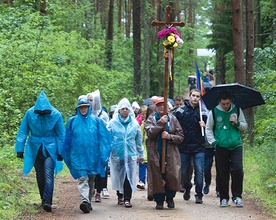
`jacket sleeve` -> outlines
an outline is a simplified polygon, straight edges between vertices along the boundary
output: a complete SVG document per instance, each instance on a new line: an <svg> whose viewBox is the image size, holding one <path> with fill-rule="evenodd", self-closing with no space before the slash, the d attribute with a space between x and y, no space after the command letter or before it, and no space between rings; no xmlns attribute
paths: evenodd
<svg viewBox="0 0 276 220"><path fill-rule="evenodd" d="M209 111L208 117L207 119L205 133L206 131L206 136L208 143L212 145L212 146L216 146L216 139L215 139L213 130L214 126L214 121L212 111Z"/></svg>
<svg viewBox="0 0 276 220"><path fill-rule="evenodd" d="M180 124L177 119L173 116L172 117L171 122L173 122L174 126L174 132L172 133L170 133L171 137L170 143L171 142L175 144L179 144L184 140L184 136L182 128Z"/></svg>
<svg viewBox="0 0 276 220"><path fill-rule="evenodd" d="M248 127L248 125L245 118L243 111L240 109L239 110L240 114L239 115L238 122L237 126L239 130L243 131L247 129Z"/></svg>
<svg viewBox="0 0 276 220"><path fill-rule="evenodd" d="M55 128L55 134L57 142L57 146L58 150L57 154L61 154L62 149L65 136L65 130L62 117L60 114L59 117L57 121L54 130Z"/></svg>
<svg viewBox="0 0 276 220"><path fill-rule="evenodd" d="M150 116L146 122L145 129L146 129L147 137L150 139L155 139L162 130L164 130L164 125L159 121L156 123L154 116Z"/></svg>
<svg viewBox="0 0 276 220"><path fill-rule="evenodd" d="M26 141L27 138L29 134L28 116L28 110L27 112L23 118L22 122L19 129L16 139L15 152L24 152L24 148Z"/></svg>
<svg viewBox="0 0 276 220"><path fill-rule="evenodd" d="M144 158L144 149L142 143L142 133L140 129L140 128L139 124L138 127L136 137L135 139L136 143L136 147L138 155L138 158Z"/></svg>

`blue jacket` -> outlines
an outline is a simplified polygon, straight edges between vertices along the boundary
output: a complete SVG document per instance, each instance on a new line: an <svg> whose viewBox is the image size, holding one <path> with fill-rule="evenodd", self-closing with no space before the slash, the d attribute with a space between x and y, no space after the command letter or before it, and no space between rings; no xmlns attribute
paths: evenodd
<svg viewBox="0 0 276 220"><path fill-rule="evenodd" d="M106 127L101 119L91 114L91 107L89 107L88 113L84 117L80 112L79 108L77 108L77 115L72 117L67 121L66 128L66 134L64 143L62 151L62 156L65 162L69 169L72 176L76 179L82 176L93 175L99 174L104 178L106 174L106 168L110 154L112 150L112 138Z"/></svg>
<svg viewBox="0 0 276 220"><path fill-rule="evenodd" d="M50 155L56 162L56 174L63 169L62 162L57 161L57 154L60 154L62 146L64 139L64 129L63 120L60 112L51 105L45 93L42 90L34 106L29 109L26 113L23 119L21 124L16 138L15 152L24 152L24 148L27 139L26 150L24 157L24 163L23 174L25 175L29 173L34 165L39 148L42 146L42 152L46 157L46 148ZM47 111L49 112L45 114L40 114L37 112L42 112Z"/></svg>

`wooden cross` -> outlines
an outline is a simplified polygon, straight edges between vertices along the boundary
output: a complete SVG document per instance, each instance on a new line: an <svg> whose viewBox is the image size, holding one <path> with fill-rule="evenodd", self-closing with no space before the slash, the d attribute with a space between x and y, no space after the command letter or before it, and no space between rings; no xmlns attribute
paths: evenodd
<svg viewBox="0 0 276 220"><path fill-rule="evenodd" d="M168 82L169 84L168 75L169 69L168 60L170 56L170 53L174 53L172 49L166 49L164 53L165 62L165 66L164 85L164 114L167 114L167 110L168 90ZM182 27L186 24L183 22L171 22L170 19L171 6L169 4L166 8L166 21L164 22L152 21L152 26L167 26L165 27L170 28L173 26L178 26ZM161 172L164 173L165 173L166 161L166 139L163 139L162 144L162 159ZM166 131L166 124L164 127L164 131Z"/></svg>

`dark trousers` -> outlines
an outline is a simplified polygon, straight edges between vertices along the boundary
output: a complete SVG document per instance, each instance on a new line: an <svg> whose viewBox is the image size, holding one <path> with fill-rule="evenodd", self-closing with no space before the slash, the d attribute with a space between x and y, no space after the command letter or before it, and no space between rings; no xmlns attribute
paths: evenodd
<svg viewBox="0 0 276 220"><path fill-rule="evenodd" d="M127 176L126 176L123 187L124 189L124 194L118 192L120 191L117 191L117 194L118 198L124 198L124 201L130 201L132 197L132 191L131 186L128 179L127 180Z"/></svg>
<svg viewBox="0 0 276 220"><path fill-rule="evenodd" d="M44 156L42 152L42 148L41 146L38 152L36 160L34 165L36 173L36 178L42 202L42 204L47 204L52 205L53 192L54 188L54 175L55 161L51 158L49 154L46 149L46 156Z"/></svg>
<svg viewBox="0 0 276 220"><path fill-rule="evenodd" d="M206 186L210 186L212 177L212 173L211 172L214 159L215 155L215 149L213 148L205 148L205 155L204 172L204 178L205 184ZM216 191L218 191L217 188L217 177L216 180Z"/></svg>
<svg viewBox="0 0 276 220"><path fill-rule="evenodd" d="M95 180L95 188L97 191L97 193L101 193L101 192L103 188L107 188L107 181L108 175L106 170L106 175L105 177L101 177L100 174L97 174Z"/></svg>
<svg viewBox="0 0 276 220"><path fill-rule="evenodd" d="M243 187L243 180L244 172L243 174L242 153L242 148L241 146L236 148L232 150L230 150L220 147L216 146L216 162L217 178L218 190L220 194L220 201L224 199L229 200L229 186L230 176L231 178L231 185L232 199L236 197L240 197L241 198Z"/></svg>

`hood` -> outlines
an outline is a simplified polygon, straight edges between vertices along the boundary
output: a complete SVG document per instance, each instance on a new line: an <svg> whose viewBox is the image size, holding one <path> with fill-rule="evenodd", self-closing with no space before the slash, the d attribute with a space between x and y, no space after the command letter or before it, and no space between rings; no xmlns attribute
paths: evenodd
<svg viewBox="0 0 276 220"><path fill-rule="evenodd" d="M43 92L45 91L41 91L39 96L38 97L34 107L34 113L43 115L46 114L50 114L53 109L53 108L48 99L45 93Z"/></svg>

